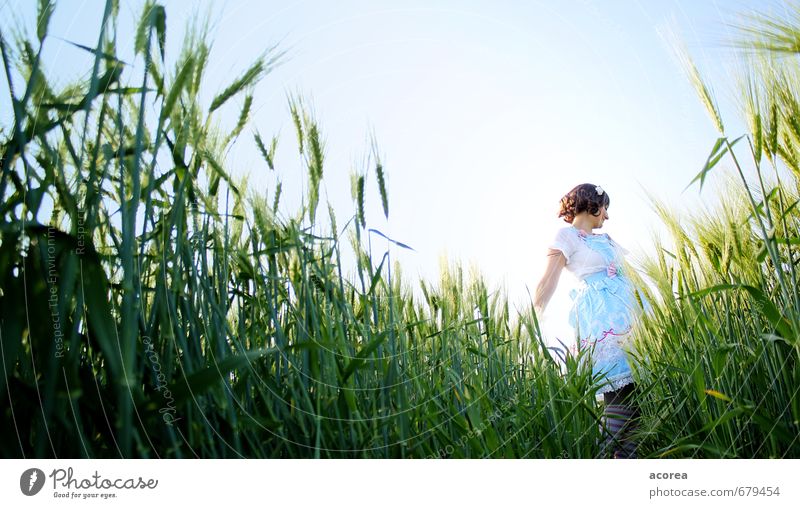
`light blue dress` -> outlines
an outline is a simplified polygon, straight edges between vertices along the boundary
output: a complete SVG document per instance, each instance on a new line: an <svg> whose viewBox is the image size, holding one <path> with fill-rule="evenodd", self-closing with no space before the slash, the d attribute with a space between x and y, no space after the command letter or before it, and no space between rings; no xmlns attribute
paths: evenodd
<svg viewBox="0 0 800 508"><path fill-rule="evenodd" d="M579 287L569 292L573 303L569 315L569 321L576 333L576 344L570 349L575 354L579 348L592 350L585 358L591 358L593 374L600 377L600 386L595 395L600 399L605 392L619 389L633 382L632 372L627 352L630 330L642 312L650 312L653 308L643 295L635 289L626 273L629 268L625 265L624 255L627 251L614 242L607 234L588 235L574 227L568 227L561 232L555 246L569 253L568 260L581 266L571 268L580 281Z"/></svg>

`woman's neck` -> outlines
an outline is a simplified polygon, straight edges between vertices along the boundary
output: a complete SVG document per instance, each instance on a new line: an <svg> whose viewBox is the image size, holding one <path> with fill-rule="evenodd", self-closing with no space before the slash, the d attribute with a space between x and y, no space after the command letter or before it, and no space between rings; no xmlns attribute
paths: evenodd
<svg viewBox="0 0 800 508"><path fill-rule="evenodd" d="M589 235L593 235L593 227L588 223L577 219L573 221L572 226L584 232Z"/></svg>

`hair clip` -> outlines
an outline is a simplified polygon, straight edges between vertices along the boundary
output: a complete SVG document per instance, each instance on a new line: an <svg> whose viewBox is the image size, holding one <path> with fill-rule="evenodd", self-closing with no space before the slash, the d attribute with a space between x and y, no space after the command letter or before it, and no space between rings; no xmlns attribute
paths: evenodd
<svg viewBox="0 0 800 508"><path fill-rule="evenodd" d="M602 195L604 191L600 186L596 186L595 189L598 195Z"/></svg>

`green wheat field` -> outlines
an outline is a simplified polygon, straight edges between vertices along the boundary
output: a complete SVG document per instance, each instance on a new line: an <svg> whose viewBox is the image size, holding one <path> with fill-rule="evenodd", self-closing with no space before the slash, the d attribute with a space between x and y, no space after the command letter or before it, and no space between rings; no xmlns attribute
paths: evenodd
<svg viewBox="0 0 800 508"><path fill-rule="evenodd" d="M54 7L40 1L37 33L0 32L0 51L10 95L0 98L11 122L0 125L0 341L3 371L0 381L0 457L14 458L592 458L598 455L602 406L595 400L595 378L579 359L545 344L533 310L510 314L507 300L477 276L466 278L459 263L443 268L439 281L408 281L387 253L371 254L364 204L366 174L352 173L352 210L337 212L318 198L325 164L320 125L298 95L287 99L307 179L305 203L289 220L278 219L281 188L278 178L268 195L255 195L223 160L234 142L253 143L262 154L264 169L273 173L277 139L247 123L259 100L252 92L282 57L281 48L271 48L207 104L198 100L213 51L201 24L187 31L180 54L166 55L167 8L150 0L139 17L132 54L118 55L119 4L108 0L94 47L79 47L95 60L85 80L57 86L40 58ZM699 187L722 163L733 169L725 198L712 214L656 207L670 235L641 266L640 286L655 305L635 335L642 458L800 458L800 288L797 274L800 257L800 67L800 16L785 20L758 18L739 28L742 68L738 90L749 133L727 133L711 93L686 52L683 65L719 132L692 186ZM390 214L384 169L377 155L370 159L385 215ZM219 114L239 108L235 127L221 128ZM341 252L355 252L357 269L344 274ZM421 288L424 299L414 299L412 287Z"/></svg>

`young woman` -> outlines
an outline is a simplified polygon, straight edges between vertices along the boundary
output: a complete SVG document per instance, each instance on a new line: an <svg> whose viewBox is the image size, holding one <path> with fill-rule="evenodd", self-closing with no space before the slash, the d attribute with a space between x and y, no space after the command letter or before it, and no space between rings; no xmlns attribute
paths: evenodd
<svg viewBox="0 0 800 508"><path fill-rule="evenodd" d="M596 394L604 400L602 457L607 456L613 447L613 458L636 458L636 444L631 435L637 426L639 411L633 401L636 388L623 345L642 307L650 304L643 298L636 299L636 290L628 277L624 257L628 252L606 234L595 234L592 230L600 228L608 218L609 196L600 186L586 183L576 186L563 197L559 214L570 226L560 229L549 247L547 268L537 287L534 304L537 315L541 316L557 286L561 272L564 267L581 281L580 286L569 294L574 302L568 318L579 340L571 349L574 354L578 348L590 350L593 371L604 381Z"/></svg>

